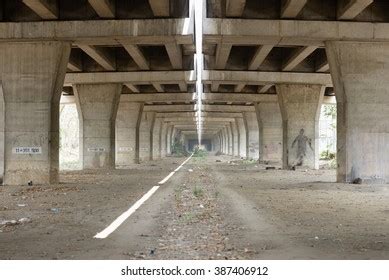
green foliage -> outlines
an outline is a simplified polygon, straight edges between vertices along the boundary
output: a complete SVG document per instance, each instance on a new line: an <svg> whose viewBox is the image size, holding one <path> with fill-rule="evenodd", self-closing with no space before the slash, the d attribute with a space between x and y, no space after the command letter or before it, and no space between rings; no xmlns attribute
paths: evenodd
<svg viewBox="0 0 389 280"><path fill-rule="evenodd" d="M197 187L197 185L193 190L193 195L197 198L199 198L203 196L204 195L203 190L201 187Z"/></svg>
<svg viewBox="0 0 389 280"><path fill-rule="evenodd" d="M324 111L325 116L329 117L333 117L331 118L335 119L337 115L337 109L336 105L324 105L323 109Z"/></svg>
<svg viewBox="0 0 389 280"><path fill-rule="evenodd" d="M189 154L186 150L184 145L183 144L183 143L176 139L173 144L171 150L172 148L172 154L176 156L188 156Z"/></svg>
<svg viewBox="0 0 389 280"><path fill-rule="evenodd" d="M327 150L323 151L320 155L320 159L325 160L332 160L336 158L336 154L329 151L330 150Z"/></svg>
<svg viewBox="0 0 389 280"><path fill-rule="evenodd" d="M193 157L200 158L206 158L204 157L208 155L206 154L208 154L206 150L201 149L197 147L196 147L193 154Z"/></svg>

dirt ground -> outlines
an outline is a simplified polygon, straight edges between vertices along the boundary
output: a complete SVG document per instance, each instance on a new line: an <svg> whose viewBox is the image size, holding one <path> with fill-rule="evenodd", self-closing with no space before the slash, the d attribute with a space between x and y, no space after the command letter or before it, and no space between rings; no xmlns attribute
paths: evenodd
<svg viewBox="0 0 389 280"><path fill-rule="evenodd" d="M208 156L204 158L193 158L165 184L122 225L106 239L93 239L94 235L102 230L160 181L183 162L185 158L170 158L134 166L131 170L119 170L92 172L66 172L61 175L61 183L57 185L24 187L0 187L0 259L389 259L389 186L335 184L335 170L298 170L294 171L274 170L264 170L268 166L240 160L226 156ZM1 225L6 221L13 220L17 223Z"/></svg>

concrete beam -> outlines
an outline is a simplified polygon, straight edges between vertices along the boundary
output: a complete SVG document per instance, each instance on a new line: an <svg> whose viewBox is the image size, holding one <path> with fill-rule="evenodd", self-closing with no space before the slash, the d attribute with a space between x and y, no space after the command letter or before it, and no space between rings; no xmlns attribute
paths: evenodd
<svg viewBox="0 0 389 280"><path fill-rule="evenodd" d="M193 94L191 93L157 93L155 94L124 94L122 95L121 100L122 100L126 102L179 102L192 101L193 99Z"/></svg>
<svg viewBox="0 0 389 280"><path fill-rule="evenodd" d="M234 112L238 113L245 112L255 112L255 110L254 106L250 106L232 105L203 105L202 107L202 111L207 112Z"/></svg>
<svg viewBox="0 0 389 280"><path fill-rule="evenodd" d="M57 4L53 3L50 3L46 0L23 0L23 3L36 13L39 16L43 19L48 20L53 20L58 19L58 8Z"/></svg>
<svg viewBox="0 0 389 280"><path fill-rule="evenodd" d="M294 69L297 66L305 59L317 49L317 47L315 46L309 46L305 47L302 47L293 52L292 54L284 64L282 70L285 71L290 71Z"/></svg>
<svg viewBox="0 0 389 280"><path fill-rule="evenodd" d="M160 83L154 83L156 82L152 83L153 87L157 90L157 92L161 93L164 92L164 88L163 87Z"/></svg>
<svg viewBox="0 0 389 280"><path fill-rule="evenodd" d="M268 85L265 85L261 87L258 89L258 93L263 94L267 92L272 86L275 86L271 84L266 84Z"/></svg>
<svg viewBox="0 0 389 280"><path fill-rule="evenodd" d="M246 0L226 0L226 16L229 17L241 17L243 13L246 4Z"/></svg>
<svg viewBox="0 0 389 280"><path fill-rule="evenodd" d="M138 87L133 84L127 83L123 84L128 88L134 93L138 93L140 92Z"/></svg>
<svg viewBox="0 0 389 280"><path fill-rule="evenodd" d="M338 19L341 20L351 20L353 19L370 5L375 1L373 0L340 0L342 1L338 1Z"/></svg>
<svg viewBox="0 0 389 280"><path fill-rule="evenodd" d="M149 0L149 3L153 12L154 16L159 17L169 17L170 15L170 1L168 0Z"/></svg>
<svg viewBox="0 0 389 280"><path fill-rule="evenodd" d="M242 71L226 71L208 70L204 70L203 75L203 82L207 84L213 83L217 82L227 84L236 84L240 82L244 82L251 85L276 84L286 83L293 84L317 84L321 85L332 86L332 82L331 75L326 73L304 73L282 72L264 72Z"/></svg>
<svg viewBox="0 0 389 280"><path fill-rule="evenodd" d="M323 61L321 64L320 63L316 69L316 72L327 72L331 69L330 68L329 64L327 60Z"/></svg>
<svg viewBox="0 0 389 280"><path fill-rule="evenodd" d="M223 41L223 44L258 45L263 45L268 44L289 46L317 46L324 47L324 42L329 41L363 41L376 42L389 41L389 25L385 23L353 22L329 21L314 21L282 20L246 20L207 18L203 19L204 39L204 44L214 44Z"/></svg>
<svg viewBox="0 0 389 280"><path fill-rule="evenodd" d="M188 91L187 84L184 82L179 82L178 85L181 92L186 92Z"/></svg>
<svg viewBox="0 0 389 280"><path fill-rule="evenodd" d="M242 92L242 91L246 85L245 83L240 83L235 86L235 90L233 91L238 92Z"/></svg>
<svg viewBox="0 0 389 280"><path fill-rule="evenodd" d="M144 108L144 112L194 112L195 110L193 105L145 105Z"/></svg>
<svg viewBox="0 0 389 280"><path fill-rule="evenodd" d="M169 44L165 44L165 47L169 57L173 69L182 69L183 67L182 54L182 50L181 46L175 43L167 43Z"/></svg>
<svg viewBox="0 0 389 280"><path fill-rule="evenodd" d="M149 71L145 72L139 71L141 72L105 72L83 73L67 73L65 79L65 86L74 84L78 83L82 84L105 83L122 83L145 84L149 84L153 82L161 83L166 84L176 84L181 81L185 81L187 83L194 83L196 79L196 75L195 71Z"/></svg>
<svg viewBox="0 0 389 280"><path fill-rule="evenodd" d="M137 45L133 44L129 44L123 43L123 46L141 70L150 70L149 64L147 60Z"/></svg>
<svg viewBox="0 0 389 280"><path fill-rule="evenodd" d="M118 45L118 41L124 41L128 44L136 44L159 45L170 42L174 39L179 44L194 44L194 35L193 25L188 25L188 18L182 18L180 19L120 20L99 20L77 21L53 21L37 22L33 24L30 22L0 22L0 41L39 41L53 39L60 41L71 41L76 44L93 45Z"/></svg>
<svg viewBox="0 0 389 280"><path fill-rule="evenodd" d="M282 1L281 14L281 18L295 18L301 11L304 7L308 1L309 0L284 0Z"/></svg>
<svg viewBox="0 0 389 280"><path fill-rule="evenodd" d="M227 44L221 43L217 45L216 55L215 62L215 68L218 69L225 69L230 53L232 46L232 44Z"/></svg>
<svg viewBox="0 0 389 280"><path fill-rule="evenodd" d="M248 68L250 70L257 70L266 58L274 46L272 45L262 45L257 48L256 52L250 62Z"/></svg>
<svg viewBox="0 0 389 280"><path fill-rule="evenodd" d="M114 71L116 69L115 64L115 63L112 57L108 52L93 46L85 45L79 45L77 46L81 49L88 55L93 59L106 70L110 71Z"/></svg>
<svg viewBox="0 0 389 280"><path fill-rule="evenodd" d="M203 99L204 101L225 102L278 102L277 95L275 94L256 94L258 93L252 94L230 93L203 93Z"/></svg>
<svg viewBox="0 0 389 280"><path fill-rule="evenodd" d="M67 66L67 68L71 70L72 71L77 72L81 72L82 70L82 66L81 61L69 60Z"/></svg>
<svg viewBox="0 0 389 280"><path fill-rule="evenodd" d="M115 11L114 2L109 0L88 0L89 3L99 16L99 17L104 18L114 18L115 16Z"/></svg>
<svg viewBox="0 0 389 280"><path fill-rule="evenodd" d="M216 82L212 82L211 85L211 91L213 92L217 92L219 89L220 83Z"/></svg>

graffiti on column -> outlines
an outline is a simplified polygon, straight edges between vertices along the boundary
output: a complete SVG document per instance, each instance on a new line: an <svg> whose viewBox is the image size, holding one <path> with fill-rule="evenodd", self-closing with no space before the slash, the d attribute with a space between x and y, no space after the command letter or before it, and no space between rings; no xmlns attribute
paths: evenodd
<svg viewBox="0 0 389 280"><path fill-rule="evenodd" d="M301 129L298 136L295 138L293 142L291 147L294 148L294 147L297 142L297 149L296 166L302 166L304 163L304 158L306 157L307 145L307 143L313 152L312 141L312 140L305 135L305 133L304 129Z"/></svg>

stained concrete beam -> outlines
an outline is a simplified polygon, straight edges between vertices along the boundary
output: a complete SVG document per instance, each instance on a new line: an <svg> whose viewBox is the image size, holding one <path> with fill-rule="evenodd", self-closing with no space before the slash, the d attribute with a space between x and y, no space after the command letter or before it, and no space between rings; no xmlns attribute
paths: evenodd
<svg viewBox="0 0 389 280"><path fill-rule="evenodd" d="M246 0L226 0L226 16L229 17L241 17L244 11L245 6L246 4Z"/></svg>
<svg viewBox="0 0 389 280"><path fill-rule="evenodd" d="M125 102L175 102L179 102L192 101L193 99L193 94L191 93L157 93L155 94L126 94L121 96L121 100Z"/></svg>
<svg viewBox="0 0 389 280"><path fill-rule="evenodd" d="M115 10L114 1L106 0L88 0L89 3L99 16L99 17L104 18L115 18Z"/></svg>
<svg viewBox="0 0 389 280"><path fill-rule="evenodd" d="M203 82L206 84L214 83L216 82L226 84L235 84L241 82L252 85L275 84L285 83L298 84L317 84L321 85L332 86L332 82L331 75L326 73L304 73L282 72L264 72L242 71L227 71L207 70L203 70Z"/></svg>
<svg viewBox="0 0 389 280"><path fill-rule="evenodd" d="M186 92L188 91L187 84L184 82L179 82L178 85L181 92Z"/></svg>
<svg viewBox="0 0 389 280"><path fill-rule="evenodd" d="M152 82L153 87L155 88L157 92L161 93L165 91L164 90L163 86L159 83L154 82L153 84Z"/></svg>
<svg viewBox="0 0 389 280"><path fill-rule="evenodd" d="M370 5L375 1L373 0L339 0L338 3L338 12L337 12L339 21L340 20L352 20Z"/></svg>
<svg viewBox="0 0 389 280"><path fill-rule="evenodd" d="M82 66L81 61L69 60L67 67L69 69L72 71L77 72L81 72L82 70Z"/></svg>
<svg viewBox="0 0 389 280"><path fill-rule="evenodd" d="M138 87L133 84L129 83L125 83L124 85L128 88L134 93L139 93L140 91Z"/></svg>
<svg viewBox="0 0 389 280"><path fill-rule="evenodd" d="M266 84L268 85L264 85L260 87L259 86L258 93L262 94L267 92L272 86L275 86L272 84Z"/></svg>
<svg viewBox="0 0 389 280"><path fill-rule="evenodd" d="M234 91L237 92L242 92L242 91L246 85L245 83L240 83L236 85Z"/></svg>
<svg viewBox="0 0 389 280"><path fill-rule="evenodd" d="M266 58L273 48L275 46L271 45L263 45L258 47L252 59L250 60L248 68L250 70L257 70Z"/></svg>
<svg viewBox="0 0 389 280"><path fill-rule="evenodd" d="M366 41L375 42L389 41L389 25L385 23L353 22L329 21L314 21L282 20L246 20L226 19L206 18L203 20L204 40L204 44L214 44L223 41L223 44L258 45L270 44L277 45L304 46L317 46L324 47L324 42L329 41Z"/></svg>
<svg viewBox="0 0 389 280"><path fill-rule="evenodd" d="M225 69L230 53L232 46L232 44L227 44L221 43L217 45L216 55L215 62L215 68L218 69Z"/></svg>
<svg viewBox="0 0 389 280"><path fill-rule="evenodd" d="M207 112L234 112L238 113L245 112L254 112L255 110L254 106L250 106L232 105L203 105L202 107L202 111ZM197 110L197 105L196 108Z"/></svg>
<svg viewBox="0 0 389 280"><path fill-rule="evenodd" d="M149 3L155 17L169 17L170 15L170 0L149 0Z"/></svg>
<svg viewBox="0 0 389 280"><path fill-rule="evenodd" d="M195 71L142 71L140 72L105 72L83 73L67 73L65 77L65 86L74 84L79 83L83 84L106 83L122 83L145 84L149 84L152 82L167 84L176 84L184 80L187 83L194 83L196 80L196 75Z"/></svg>
<svg viewBox="0 0 389 280"><path fill-rule="evenodd" d="M304 7L308 1L309 0L282 0L281 14L281 18L295 18L301 11Z"/></svg>
<svg viewBox="0 0 389 280"><path fill-rule="evenodd" d="M318 48L315 46L308 46L306 47L302 47L293 52L292 54L284 64L282 70L285 71L291 71L297 66L311 54Z"/></svg>
<svg viewBox="0 0 389 280"><path fill-rule="evenodd" d="M324 61L320 64L319 64L315 70L317 72L327 72L331 69L330 68L329 64L327 60Z"/></svg>
<svg viewBox="0 0 389 280"><path fill-rule="evenodd" d="M203 101L225 102L278 102L277 95L263 94L252 94L230 93L203 93Z"/></svg>
<svg viewBox="0 0 389 280"><path fill-rule="evenodd" d="M219 89L220 83L216 82L212 82L211 85L211 91L213 92L217 92Z"/></svg>
<svg viewBox="0 0 389 280"><path fill-rule="evenodd" d="M134 44L130 44L122 43L123 46L141 70L150 70L149 64L146 58L138 46Z"/></svg>
<svg viewBox="0 0 389 280"><path fill-rule="evenodd" d="M167 43L169 44L165 44L165 47L169 57L173 69L181 69L183 68L182 51L181 45L179 45L175 43Z"/></svg>
<svg viewBox="0 0 389 280"><path fill-rule="evenodd" d="M88 55L93 59L106 70L113 71L116 69L115 64L115 62L112 56L107 51L100 49L97 47L86 45L79 45L77 46L81 49Z"/></svg>
<svg viewBox="0 0 389 280"><path fill-rule="evenodd" d="M23 0L23 3L36 13L39 16L43 19L48 20L53 20L58 19L58 7L56 3L50 3L46 0Z"/></svg>
<svg viewBox="0 0 389 280"><path fill-rule="evenodd" d="M195 110L193 105L145 105L144 108L144 112L194 112Z"/></svg>
<svg viewBox="0 0 389 280"><path fill-rule="evenodd" d="M119 20L99 20L77 21L49 21L35 22L32 25L31 22L0 22L0 40L5 41L40 41L50 39L54 39L60 41L71 41L77 44L102 45L113 44L118 44L118 41L124 41L129 44L137 44L160 45L165 43L171 42L173 37L178 44L194 44L194 26L188 23L189 18L179 18L181 19Z"/></svg>

